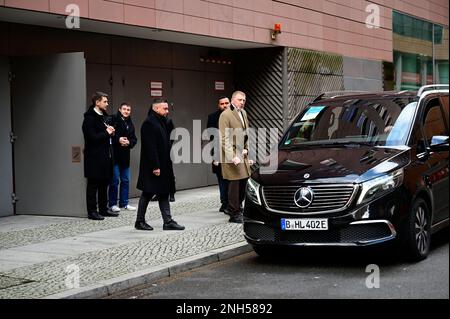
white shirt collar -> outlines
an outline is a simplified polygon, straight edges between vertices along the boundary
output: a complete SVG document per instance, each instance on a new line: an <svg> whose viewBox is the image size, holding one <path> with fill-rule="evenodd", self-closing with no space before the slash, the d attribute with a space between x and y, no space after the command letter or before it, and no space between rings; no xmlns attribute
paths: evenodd
<svg viewBox="0 0 450 319"><path fill-rule="evenodd" d="M95 107L94 106L94 110L97 114L102 115L104 114L100 111L102 110L99 110Z"/></svg>

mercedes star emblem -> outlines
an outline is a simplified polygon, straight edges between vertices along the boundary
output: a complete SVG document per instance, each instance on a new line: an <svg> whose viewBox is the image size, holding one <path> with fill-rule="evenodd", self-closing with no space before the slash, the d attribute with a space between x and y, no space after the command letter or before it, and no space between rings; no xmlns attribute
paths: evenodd
<svg viewBox="0 0 450 319"><path fill-rule="evenodd" d="M311 176L309 175L311 174L307 173L305 175L304 173L304 178L307 179Z"/></svg>
<svg viewBox="0 0 450 319"><path fill-rule="evenodd" d="M297 206L301 208L306 208L310 206L312 202L314 197L314 193L312 189L309 187L302 187L298 189L294 195L294 201Z"/></svg>

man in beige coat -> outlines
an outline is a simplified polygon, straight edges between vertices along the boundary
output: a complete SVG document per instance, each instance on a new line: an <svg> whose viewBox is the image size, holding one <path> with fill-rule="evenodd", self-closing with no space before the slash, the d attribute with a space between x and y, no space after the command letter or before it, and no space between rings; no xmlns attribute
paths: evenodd
<svg viewBox="0 0 450 319"><path fill-rule="evenodd" d="M219 127L221 139L222 158L221 158L223 178L229 180L228 195L228 205L224 212L230 215L229 222L242 223L243 219L241 205L244 199L247 179L250 177L250 166L253 162L248 160L248 137L246 131L249 127L247 116L244 109L246 94L240 91L235 91L232 96L230 108L222 112L219 121Z"/></svg>

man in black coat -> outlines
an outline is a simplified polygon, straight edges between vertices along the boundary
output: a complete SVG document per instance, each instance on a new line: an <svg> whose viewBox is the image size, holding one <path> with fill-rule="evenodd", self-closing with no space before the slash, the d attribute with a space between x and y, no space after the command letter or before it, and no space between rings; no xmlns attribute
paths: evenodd
<svg viewBox="0 0 450 319"><path fill-rule="evenodd" d="M156 99L152 105L152 109L141 127L141 150L139 174L137 186L142 192L138 205L137 218L135 224L135 228L141 230L153 230L153 228L145 222L145 215L149 202L154 195L158 196L159 207L164 221L163 230L184 230L185 227L178 224L172 219L170 209L169 197L172 174L170 152L170 137L166 125L166 117L169 112L167 101L160 99Z"/></svg>
<svg viewBox="0 0 450 319"><path fill-rule="evenodd" d="M175 197L174 195L176 191L176 186L174 173L173 169L173 165L171 165L171 173L172 177L170 183L169 196L169 200L170 202L174 202L175 201ZM166 116L166 126L169 137L170 149L172 146L174 141L170 140L170 135L175 128L174 124L172 119Z"/></svg>
<svg viewBox="0 0 450 319"><path fill-rule="evenodd" d="M175 178L173 170L173 166L171 164L171 175L170 184L169 195L169 199L170 203L175 201L175 197L174 195L176 191L176 187ZM167 116L166 117L166 127L169 138L170 139L171 132L175 129L175 127L172 119ZM151 201L158 201L158 196L154 195ZM173 144L173 140L170 140L170 148L171 148ZM151 110L150 110L149 114L153 111Z"/></svg>
<svg viewBox="0 0 450 319"><path fill-rule="evenodd" d="M130 115L131 113L131 106L125 102L120 105L117 115L113 119L115 130L115 134L113 137L113 148L114 156L113 177L109 186L109 207L112 212L118 212L122 209L129 210L135 210L136 208L128 204L129 200L130 161L130 150L137 144L137 138L135 134L135 129ZM119 206L117 206L118 194L120 194ZM119 184L120 180L120 192L118 192Z"/></svg>
<svg viewBox="0 0 450 319"><path fill-rule="evenodd" d="M108 115L106 111L108 104L108 95L101 92L96 92L92 98L93 104L84 115L84 119L82 127L85 142L84 155L84 172L87 179L86 198L88 218L95 220L103 220L105 216L116 216L118 215L107 211L107 188L112 176L113 158L112 147L112 137L115 132L114 127L108 123ZM98 212L97 209L97 193L98 195Z"/></svg>
<svg viewBox="0 0 450 319"><path fill-rule="evenodd" d="M224 213L228 203L228 180L224 179L222 175L221 169L220 158L220 140L215 140L216 144L214 148L211 153L213 157L212 168L213 173L216 174L219 186L221 206L219 211ZM207 128L210 129L219 129L219 120L221 113L229 107L230 103L229 99L224 96L219 98L218 107L217 111L208 115ZM214 135L211 135L209 140L214 141ZM218 155L214 153L214 149L218 151Z"/></svg>

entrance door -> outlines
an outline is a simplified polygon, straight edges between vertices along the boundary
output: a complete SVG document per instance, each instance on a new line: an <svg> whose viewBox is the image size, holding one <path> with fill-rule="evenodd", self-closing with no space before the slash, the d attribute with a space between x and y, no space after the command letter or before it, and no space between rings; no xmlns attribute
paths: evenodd
<svg viewBox="0 0 450 319"><path fill-rule="evenodd" d="M0 157L0 217L4 216L13 215L13 208L11 195L13 192L12 167L12 149L10 141L11 123L10 91L9 74L9 59L5 57L0 57L0 150L1 148Z"/></svg>
<svg viewBox="0 0 450 319"><path fill-rule="evenodd" d="M139 173L139 167L141 144L140 128L147 117L148 113L151 108L152 98L149 91L151 81L158 81L163 84L164 96L170 98L171 94L170 83L170 70L162 68L162 69L127 66L113 66L112 73L114 80L112 95L114 99L114 104L110 103L109 113L117 113L120 102L126 102L131 104L131 117L135 128L135 132L138 139L137 145L131 150L130 159L131 178L130 181L130 192L129 197L136 197L140 196L140 191L136 189L136 186Z"/></svg>
<svg viewBox="0 0 450 319"><path fill-rule="evenodd" d="M205 99L205 74L200 72L181 70L173 70L173 81L174 85L173 92L173 99L174 107L171 116L176 127L185 128L190 132L190 163L180 163L174 165L174 171L176 178L176 183L177 189L181 189L208 186L207 178L210 165L203 163L201 156L201 134L206 127L206 122L208 111L204 103ZM199 134L196 136L194 129L194 119L201 125L197 130Z"/></svg>
<svg viewBox="0 0 450 319"><path fill-rule="evenodd" d="M33 214L71 216L85 216L85 183L82 159L83 137L81 127L86 106L86 82L85 59L83 53L67 53L54 55L34 57L20 57L12 59L12 70L15 76L12 86L13 106L13 129L17 139L14 145L15 183L16 194L19 198L16 207L16 214Z"/></svg>

